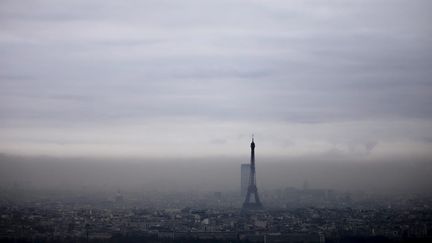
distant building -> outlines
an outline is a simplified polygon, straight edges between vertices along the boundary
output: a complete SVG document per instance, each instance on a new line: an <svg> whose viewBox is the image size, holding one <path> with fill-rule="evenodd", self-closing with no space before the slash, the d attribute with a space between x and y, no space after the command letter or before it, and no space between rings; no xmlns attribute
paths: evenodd
<svg viewBox="0 0 432 243"><path fill-rule="evenodd" d="M222 198L222 192L214 192L214 196L217 200L221 200Z"/></svg>
<svg viewBox="0 0 432 243"><path fill-rule="evenodd" d="M304 180L303 186L303 190L306 191L308 191L310 189L309 182L306 180Z"/></svg>
<svg viewBox="0 0 432 243"><path fill-rule="evenodd" d="M241 164L241 196L245 196L247 192L249 183L250 168L250 164Z"/></svg>
<svg viewBox="0 0 432 243"><path fill-rule="evenodd" d="M118 191L115 197L115 201L118 205L119 204L123 203L124 199L123 200L123 196L120 191Z"/></svg>

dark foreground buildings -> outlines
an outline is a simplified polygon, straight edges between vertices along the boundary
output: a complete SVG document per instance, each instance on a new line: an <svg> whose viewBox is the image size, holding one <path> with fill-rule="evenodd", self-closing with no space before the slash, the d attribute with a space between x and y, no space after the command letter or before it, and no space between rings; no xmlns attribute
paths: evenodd
<svg viewBox="0 0 432 243"><path fill-rule="evenodd" d="M222 196L221 205L202 205L213 201L213 194L190 196L175 195L174 198L190 198L185 206L183 202L173 203L173 195L153 195L153 202L143 202L136 199L129 193L121 203L111 199L84 197L67 197L60 199L34 199L26 201L9 201L2 199L0 206L0 242L317 242L432 242L432 212L430 199L414 198L409 202L396 202L391 208L382 201L356 201L347 202L343 197L337 198L330 207L299 207L287 208L283 207L273 208L266 207L266 211L254 214L241 214L238 206L229 206L230 195Z"/></svg>

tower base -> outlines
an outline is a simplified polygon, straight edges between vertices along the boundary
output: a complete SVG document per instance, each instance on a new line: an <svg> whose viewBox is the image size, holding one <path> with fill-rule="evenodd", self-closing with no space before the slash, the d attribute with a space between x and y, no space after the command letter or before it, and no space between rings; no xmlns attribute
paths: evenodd
<svg viewBox="0 0 432 243"><path fill-rule="evenodd" d="M243 203L242 210L241 208L241 213L244 214L251 213L260 212L264 211L264 208L262 204L260 203Z"/></svg>

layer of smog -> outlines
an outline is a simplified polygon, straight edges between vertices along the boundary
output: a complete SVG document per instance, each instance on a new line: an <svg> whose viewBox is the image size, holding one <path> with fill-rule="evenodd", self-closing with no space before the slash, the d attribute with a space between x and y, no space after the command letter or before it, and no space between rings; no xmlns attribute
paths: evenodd
<svg viewBox="0 0 432 243"><path fill-rule="evenodd" d="M179 159L101 159L37 157L27 157L2 155L0 163L1 185L3 189L19 188L25 190L78 190L97 191L101 190L112 191L118 190L137 191L186 192L190 191L205 192L215 191L232 192L239 190L240 174L240 165L247 162L248 158L223 158ZM257 176L260 189L265 191L294 187L301 188L306 180L311 188L351 191L363 191L373 193L428 193L432 192L432 163L428 161L336 161L308 161L304 160L296 161L273 158L260 157Z"/></svg>

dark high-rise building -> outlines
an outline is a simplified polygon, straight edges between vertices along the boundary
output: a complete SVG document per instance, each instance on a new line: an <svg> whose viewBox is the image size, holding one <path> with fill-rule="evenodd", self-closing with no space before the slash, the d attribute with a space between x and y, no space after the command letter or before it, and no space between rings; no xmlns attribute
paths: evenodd
<svg viewBox="0 0 432 243"><path fill-rule="evenodd" d="M240 189L241 193L241 196L245 196L247 192L249 183L250 169L250 164L248 163L246 164L241 164L241 185Z"/></svg>
<svg viewBox="0 0 432 243"><path fill-rule="evenodd" d="M252 141L250 146L251 148L250 170L249 180L247 193L242 208L242 212L245 212L259 210L263 209L263 207L260 201L256 184L256 180L255 159L255 146L254 139L252 136ZM253 201L251 200L253 197Z"/></svg>

